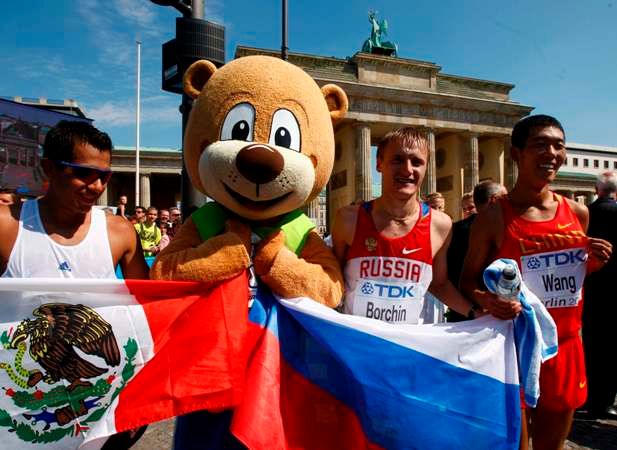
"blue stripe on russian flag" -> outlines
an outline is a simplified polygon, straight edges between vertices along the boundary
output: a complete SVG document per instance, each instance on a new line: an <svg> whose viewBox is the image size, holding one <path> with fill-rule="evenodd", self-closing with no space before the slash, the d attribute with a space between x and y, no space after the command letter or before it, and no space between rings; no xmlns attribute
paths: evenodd
<svg viewBox="0 0 617 450"><path fill-rule="evenodd" d="M278 307L278 336L283 357L294 369L355 411L369 440L385 448L409 448L432 449L468 448L513 449L518 448L520 426L519 385L503 383L493 378L443 362L435 358L369 334L330 322L299 311Z"/></svg>

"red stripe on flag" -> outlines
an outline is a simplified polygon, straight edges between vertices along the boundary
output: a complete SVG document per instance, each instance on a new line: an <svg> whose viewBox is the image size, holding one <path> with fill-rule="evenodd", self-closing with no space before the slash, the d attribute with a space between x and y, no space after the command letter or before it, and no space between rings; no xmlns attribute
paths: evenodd
<svg viewBox="0 0 617 450"><path fill-rule="evenodd" d="M255 349L249 359L246 375L246 383L243 401L235 410L231 427L232 433L249 448L254 450L263 449L278 449L285 448L285 436L280 407L280 352L278 340L273 334L255 323L248 322L247 348Z"/></svg>
<svg viewBox="0 0 617 450"><path fill-rule="evenodd" d="M249 448L254 450L303 448L310 449L331 449L350 448L379 449L382 448L368 441L358 419L353 410L321 388L305 378L281 358L278 339L273 334L257 325L249 322L248 337L258 346L251 356L247 373L247 383L241 405L236 408L231 429L234 435Z"/></svg>
<svg viewBox="0 0 617 450"><path fill-rule="evenodd" d="M143 307L151 332L155 353L153 357L126 387L121 393L115 413L115 425L118 432L145 424L198 410L227 408L237 405L241 399L244 371L248 354L244 345L247 323L248 282L244 273L213 288L197 283L150 281L126 281L127 287Z"/></svg>
<svg viewBox="0 0 617 450"><path fill-rule="evenodd" d="M318 449L322 450L327 449L337 450L342 449L379 449L382 448L368 441L361 424L354 411L320 387L308 380L300 373L283 361L281 372L282 383L281 390L281 413L284 421L285 435L287 439L288 448Z"/></svg>

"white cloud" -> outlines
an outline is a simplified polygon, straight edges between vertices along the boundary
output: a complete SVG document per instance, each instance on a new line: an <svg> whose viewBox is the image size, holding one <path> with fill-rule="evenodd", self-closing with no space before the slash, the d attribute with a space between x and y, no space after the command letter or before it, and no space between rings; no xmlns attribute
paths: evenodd
<svg viewBox="0 0 617 450"><path fill-rule="evenodd" d="M130 110L125 103L121 105L116 102L107 102L89 109L89 117L94 119L97 124L103 124L115 126L129 125L135 123L135 112Z"/></svg>
<svg viewBox="0 0 617 450"><path fill-rule="evenodd" d="M207 20L215 22L219 24L224 25L223 12L224 6L224 2L221 0L205 0L205 15Z"/></svg>
<svg viewBox="0 0 617 450"><path fill-rule="evenodd" d="M136 111L134 102L130 101L118 102L112 101L108 101L88 109L88 116L96 121L96 125L117 126L128 126L135 125L136 121ZM162 95L142 99L141 112L141 124L158 123L158 124L179 122L181 118L178 108L177 100Z"/></svg>
<svg viewBox="0 0 617 450"><path fill-rule="evenodd" d="M102 6L100 0L81 0L77 3L77 12L90 29L89 37L97 47L99 59L107 65L126 66L134 65L135 57L135 43L137 39L151 42L156 42L157 52L160 52L162 29L157 23L157 10L158 6L146 0L114 0Z"/></svg>
<svg viewBox="0 0 617 450"><path fill-rule="evenodd" d="M114 3L116 11L123 17L129 21L146 28L152 27L156 17L154 10L157 6L146 0L139 1L133 0L115 0Z"/></svg>

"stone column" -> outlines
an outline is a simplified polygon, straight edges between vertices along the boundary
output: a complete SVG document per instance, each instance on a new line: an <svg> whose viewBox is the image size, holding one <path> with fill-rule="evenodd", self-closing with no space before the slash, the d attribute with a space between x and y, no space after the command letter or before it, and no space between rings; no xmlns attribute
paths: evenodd
<svg viewBox="0 0 617 450"><path fill-rule="evenodd" d="M467 147L467 151L465 152L464 175L464 193L472 192L474 187L479 181L479 153L478 134L470 134L468 138Z"/></svg>
<svg viewBox="0 0 617 450"><path fill-rule="evenodd" d="M425 180L423 184L424 189L423 190L424 196L437 191L436 184L437 177L436 170L436 160L435 137L435 133L433 129L429 128L424 131L426 131L429 149L427 168L425 176Z"/></svg>
<svg viewBox="0 0 617 450"><path fill-rule="evenodd" d="M587 192L586 195L586 199L585 204L588 205L594 202L596 198L596 194L593 192Z"/></svg>
<svg viewBox="0 0 617 450"><path fill-rule="evenodd" d="M509 192L513 188L516 182L518 175L518 167L515 161L512 160L510 149L511 145L511 141L509 136L503 137L504 159L504 166L505 177L504 184Z"/></svg>
<svg viewBox="0 0 617 450"><path fill-rule="evenodd" d="M358 123L355 129L356 134L355 171L355 192L356 196L354 201L359 200L367 201L372 199L372 179L371 156L371 131L369 125L365 123Z"/></svg>
<svg viewBox="0 0 617 450"><path fill-rule="evenodd" d="M319 195L305 205L305 212L308 217L319 227L319 213L320 209L319 200Z"/></svg>
<svg viewBox="0 0 617 450"><path fill-rule="evenodd" d="M140 206L147 208L150 206L155 206L150 204L151 200L150 191L150 174L149 173L145 174L140 174Z"/></svg>
<svg viewBox="0 0 617 450"><path fill-rule="evenodd" d="M106 188L101 195L97 200L96 204L102 206L107 206L109 205L108 200L108 189Z"/></svg>

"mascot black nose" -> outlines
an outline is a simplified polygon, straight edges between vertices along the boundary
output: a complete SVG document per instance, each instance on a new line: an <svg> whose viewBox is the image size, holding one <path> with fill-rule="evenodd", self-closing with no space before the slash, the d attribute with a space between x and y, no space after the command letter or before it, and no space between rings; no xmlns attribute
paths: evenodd
<svg viewBox="0 0 617 450"><path fill-rule="evenodd" d="M250 144L241 149L236 158L236 166L238 170L245 178L254 183L259 184L265 184L275 179L282 171L284 167L284 161L283 157L277 150L265 145L259 144Z"/></svg>

